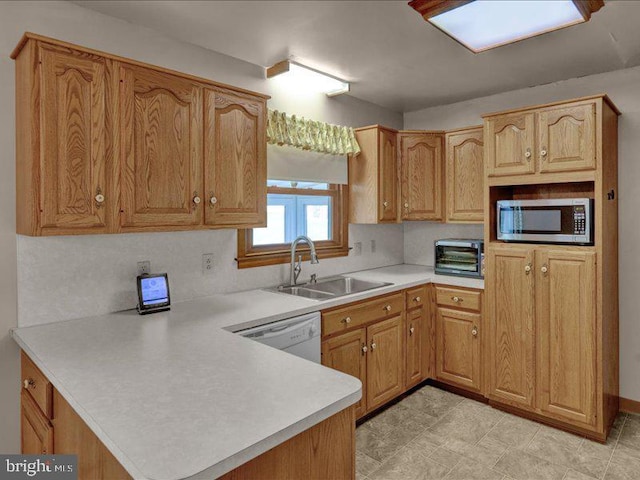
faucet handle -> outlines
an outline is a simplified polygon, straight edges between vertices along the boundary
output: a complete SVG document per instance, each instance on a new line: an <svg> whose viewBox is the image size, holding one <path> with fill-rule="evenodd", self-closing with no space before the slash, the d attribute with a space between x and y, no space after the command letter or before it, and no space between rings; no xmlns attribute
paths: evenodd
<svg viewBox="0 0 640 480"><path fill-rule="evenodd" d="M310 279L310 283L314 283L313 284L317 283L317 274L313 273L315 274L312 274Z"/></svg>

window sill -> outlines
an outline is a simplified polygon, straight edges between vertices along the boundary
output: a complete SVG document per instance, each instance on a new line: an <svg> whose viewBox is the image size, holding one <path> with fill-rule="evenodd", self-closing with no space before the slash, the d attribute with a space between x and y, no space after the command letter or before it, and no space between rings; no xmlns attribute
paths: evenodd
<svg viewBox="0 0 640 480"><path fill-rule="evenodd" d="M238 269L251 268L256 267L291 263L291 258L290 251L282 252L264 253L264 252L249 253L242 257L237 258L237 265ZM316 249L319 260L348 256L349 252L349 248L341 247L321 247ZM303 261L310 261L310 256L307 248L296 253L296 255L302 255Z"/></svg>

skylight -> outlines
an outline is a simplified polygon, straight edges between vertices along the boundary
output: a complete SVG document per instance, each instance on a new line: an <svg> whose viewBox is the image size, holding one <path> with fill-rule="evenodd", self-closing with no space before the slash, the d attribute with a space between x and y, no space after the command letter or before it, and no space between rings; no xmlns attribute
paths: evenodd
<svg viewBox="0 0 640 480"><path fill-rule="evenodd" d="M586 21L572 0L517 0L513 1L499 0L478 0L447 11L427 20L476 53Z"/></svg>

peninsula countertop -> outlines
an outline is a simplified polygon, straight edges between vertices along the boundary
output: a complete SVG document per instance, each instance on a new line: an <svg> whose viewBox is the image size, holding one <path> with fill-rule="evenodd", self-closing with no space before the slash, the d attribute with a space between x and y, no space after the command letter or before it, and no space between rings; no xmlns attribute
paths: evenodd
<svg viewBox="0 0 640 480"><path fill-rule="evenodd" d="M431 282L464 287L483 288L482 280L435 275L432 268L412 265L398 265L348 274L359 279L389 282L394 284L366 292L322 301L256 290L214 296L173 304L171 311L147 316L128 311L88 318L15 329L13 337L96 435L134 478L159 479L215 478L241 465L358 401L362 391L358 379L236 335L234 331Z"/></svg>

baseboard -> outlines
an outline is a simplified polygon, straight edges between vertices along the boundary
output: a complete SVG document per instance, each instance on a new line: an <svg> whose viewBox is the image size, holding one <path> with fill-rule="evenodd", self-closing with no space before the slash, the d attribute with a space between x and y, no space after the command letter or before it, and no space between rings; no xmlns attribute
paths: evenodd
<svg viewBox="0 0 640 480"><path fill-rule="evenodd" d="M623 412L629 413L640 414L640 401L619 397L619 410Z"/></svg>

